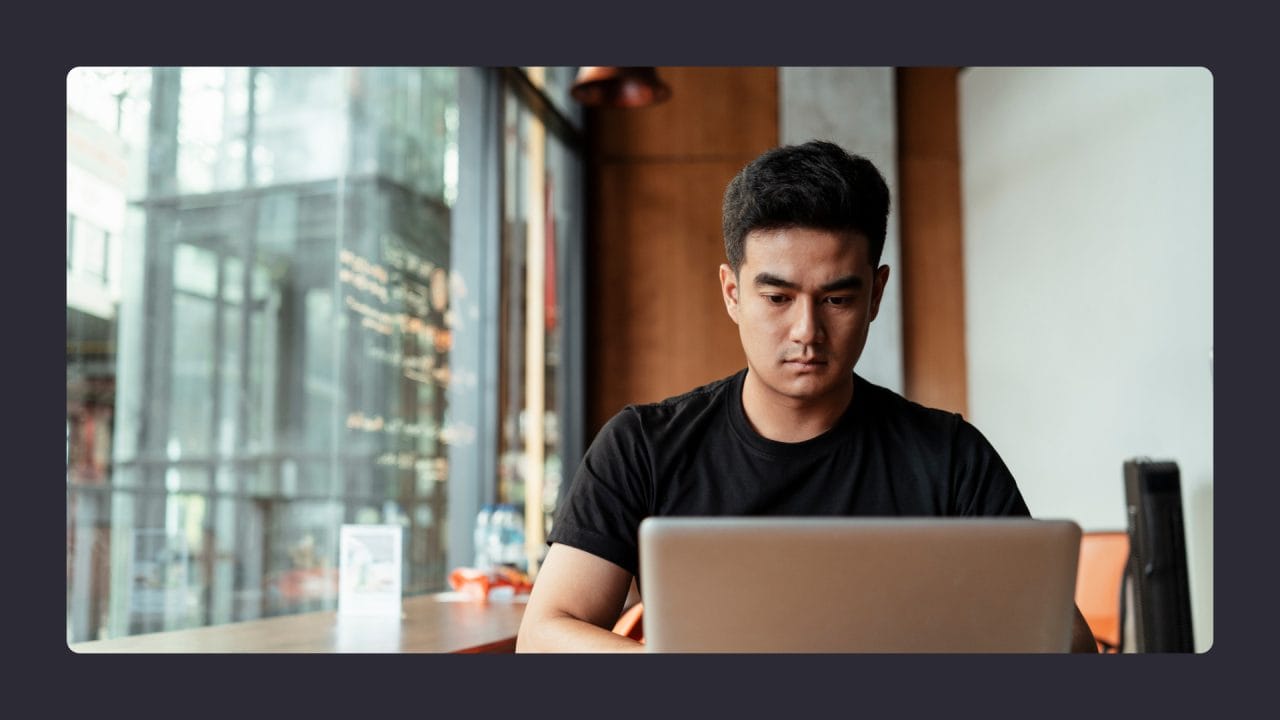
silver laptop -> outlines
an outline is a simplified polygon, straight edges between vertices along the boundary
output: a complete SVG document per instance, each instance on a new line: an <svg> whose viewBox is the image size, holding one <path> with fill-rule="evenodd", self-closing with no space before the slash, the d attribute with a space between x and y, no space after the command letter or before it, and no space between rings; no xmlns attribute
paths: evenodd
<svg viewBox="0 0 1280 720"><path fill-rule="evenodd" d="M640 525L640 575L647 652L932 653L1069 652L1081 529L1073 521L1015 518L908 518L652 517Z"/></svg>

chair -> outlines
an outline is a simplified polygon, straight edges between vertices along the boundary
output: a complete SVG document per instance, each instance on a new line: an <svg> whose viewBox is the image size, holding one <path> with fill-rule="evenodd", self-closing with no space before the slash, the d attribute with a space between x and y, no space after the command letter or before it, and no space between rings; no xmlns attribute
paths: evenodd
<svg viewBox="0 0 1280 720"><path fill-rule="evenodd" d="M613 632L623 636L643 643L643 602L636 602L623 612L613 628Z"/></svg>
<svg viewBox="0 0 1280 720"><path fill-rule="evenodd" d="M1124 583L1129 556L1129 537L1126 531L1095 531L1082 533L1075 597L1075 601L1091 630L1101 653L1120 653L1123 649L1124 599Z"/></svg>

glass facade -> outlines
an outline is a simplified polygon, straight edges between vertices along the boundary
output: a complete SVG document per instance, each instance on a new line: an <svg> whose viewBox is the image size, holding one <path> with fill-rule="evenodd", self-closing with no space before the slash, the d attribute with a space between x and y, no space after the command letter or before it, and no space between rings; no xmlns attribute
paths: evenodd
<svg viewBox="0 0 1280 720"><path fill-rule="evenodd" d="M560 310L567 277L581 277L580 271L561 272L561 264L578 260L580 253L565 252L581 233L582 218L574 188L579 186L580 167L575 154L562 138L550 132L535 112L518 101L515 90L507 89L504 124L506 167L503 214L502 275L505 290L502 317L504 372L500 379L499 470L499 501L523 506L528 564L534 569L545 554L544 536L549 530L555 503L564 476L565 440L564 423L570 392L563 382L564 319ZM532 68L529 77L534 85L542 88L545 76L560 76L546 68ZM561 93L567 101L567 84Z"/></svg>
<svg viewBox="0 0 1280 720"><path fill-rule="evenodd" d="M402 525L405 594L445 590L447 572L470 559L469 529L477 504L497 500L551 507L565 453L558 436L563 417L580 412L563 398L576 358L572 272L556 259L581 253L581 158L570 141L551 136L525 95L502 90L528 76L478 68L76 68L67 78L67 630L69 643L336 607L338 533L345 522ZM522 418L541 443L509 444L506 426ZM542 403L526 400L527 377L544 377ZM536 308L525 297L534 286L543 292Z"/></svg>

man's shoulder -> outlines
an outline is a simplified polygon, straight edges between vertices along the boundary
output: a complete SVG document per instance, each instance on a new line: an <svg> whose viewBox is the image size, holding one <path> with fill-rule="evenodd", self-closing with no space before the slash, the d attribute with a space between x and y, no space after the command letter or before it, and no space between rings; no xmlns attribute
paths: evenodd
<svg viewBox="0 0 1280 720"><path fill-rule="evenodd" d="M722 407L721 400L734 387L745 369L732 375L712 381L677 395L653 402L629 404L616 414L610 423L628 425L635 423L652 430L672 423L683 424L709 412L713 412Z"/></svg>
<svg viewBox="0 0 1280 720"><path fill-rule="evenodd" d="M950 410L927 406L908 399L891 389L864 381L870 412L880 427L892 427L894 435L900 438L911 438L926 444L964 450L982 451L991 450L990 444L979 430L960 413Z"/></svg>
<svg viewBox="0 0 1280 720"><path fill-rule="evenodd" d="M661 454L696 437L704 436L710 429L726 424L721 422L726 404L721 401L734 386L735 374L692 389L684 393L654 402L628 404L609 418L596 434L587 453L605 453L621 457L630 454L652 457L654 453Z"/></svg>
<svg viewBox="0 0 1280 720"><path fill-rule="evenodd" d="M652 403L642 406L653 412L668 412L677 413L691 407L701 407L715 402L727 392L745 371L745 369L726 377L715 380L677 395Z"/></svg>
<svg viewBox="0 0 1280 720"><path fill-rule="evenodd" d="M860 383L859 390L864 393L867 411L880 424L902 425L911 431L929 433L953 433L958 425L965 422L962 416L954 411L927 406L907 398L892 389L873 383L859 376Z"/></svg>

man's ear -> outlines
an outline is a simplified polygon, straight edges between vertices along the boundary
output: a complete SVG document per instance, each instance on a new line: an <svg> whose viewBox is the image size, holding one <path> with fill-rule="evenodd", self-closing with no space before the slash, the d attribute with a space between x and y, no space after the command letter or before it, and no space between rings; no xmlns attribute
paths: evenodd
<svg viewBox="0 0 1280 720"><path fill-rule="evenodd" d="M869 322L876 319L885 288L889 279L890 269L888 265L882 265L876 270L874 279Z"/></svg>
<svg viewBox="0 0 1280 720"><path fill-rule="evenodd" d="M739 290L737 276L728 264L721 264L719 270L722 295L729 316L736 324L738 320L738 312Z"/></svg>

